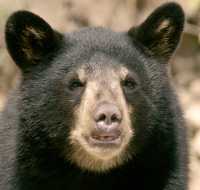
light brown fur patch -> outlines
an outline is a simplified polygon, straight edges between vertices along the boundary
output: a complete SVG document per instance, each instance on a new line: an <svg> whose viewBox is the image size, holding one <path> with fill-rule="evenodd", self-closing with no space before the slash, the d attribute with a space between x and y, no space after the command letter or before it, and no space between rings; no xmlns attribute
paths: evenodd
<svg viewBox="0 0 200 190"><path fill-rule="evenodd" d="M40 30L36 29L35 29L32 27L26 27L22 32L22 42L23 40L22 51L23 51L25 55L28 60L32 60L34 56L34 59L37 59L37 55L34 54L34 52L33 48L31 44L30 38L33 38L34 36L34 40L37 40L37 43L40 44L42 43L42 39L46 38L45 37L45 33Z"/></svg>
<svg viewBox="0 0 200 190"><path fill-rule="evenodd" d="M31 35L35 36L36 39L40 40L44 38L45 37L45 33L42 31L38 29L33 29L35 28L28 26L30 27L26 27L24 31L24 33L26 36L30 36Z"/></svg>
<svg viewBox="0 0 200 190"><path fill-rule="evenodd" d="M171 49L169 41L170 36L174 31L174 27L170 25L170 20L163 20L158 27L155 32L157 33L161 33L164 29L165 30L161 38L156 39L151 45L149 48L151 51L153 55L155 55L154 54L163 56L163 55L167 56L171 54ZM154 34L157 35L159 34Z"/></svg>
<svg viewBox="0 0 200 190"><path fill-rule="evenodd" d="M162 30L167 28L170 27L170 21L167 19L161 22L156 30L157 33L161 32Z"/></svg>

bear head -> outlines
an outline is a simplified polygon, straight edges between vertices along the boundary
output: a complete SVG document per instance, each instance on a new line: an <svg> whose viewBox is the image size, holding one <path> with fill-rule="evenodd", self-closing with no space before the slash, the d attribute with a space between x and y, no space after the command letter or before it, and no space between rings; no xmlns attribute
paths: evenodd
<svg viewBox="0 0 200 190"><path fill-rule="evenodd" d="M101 27L93 28L86 28L70 33L62 34L54 30L40 17L27 11L18 11L9 18L6 27L6 41L8 50L16 64L20 67L23 77L20 89L19 120L22 141L26 141L33 156L42 155L46 152L55 157L60 157L86 170L102 172L119 166L131 159L146 146L155 127L151 118L158 119L162 111L162 100L166 98L166 93L168 86L167 62L175 50L180 39L184 23L184 15L180 6L174 3L168 3L156 9L141 25L140 25L123 32L115 32Z"/></svg>

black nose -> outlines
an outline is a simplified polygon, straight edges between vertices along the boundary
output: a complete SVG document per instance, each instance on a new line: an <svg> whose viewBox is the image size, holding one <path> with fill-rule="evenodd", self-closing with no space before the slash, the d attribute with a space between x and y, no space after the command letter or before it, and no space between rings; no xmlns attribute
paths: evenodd
<svg viewBox="0 0 200 190"><path fill-rule="evenodd" d="M121 123L122 117L121 113L119 109L116 105L109 103L106 103L99 105L94 114L95 121L97 125L97 128L105 130L110 130L118 128L120 123Z"/></svg>

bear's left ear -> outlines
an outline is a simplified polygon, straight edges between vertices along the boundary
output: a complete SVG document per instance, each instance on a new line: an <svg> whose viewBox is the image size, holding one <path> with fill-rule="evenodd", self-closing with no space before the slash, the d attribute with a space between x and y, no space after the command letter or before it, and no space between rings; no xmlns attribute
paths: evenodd
<svg viewBox="0 0 200 190"><path fill-rule="evenodd" d="M175 50L180 40L184 25L184 13L182 9L178 4L174 3L167 3L157 8L140 26L139 26L135 28L131 28L128 33L131 37L142 45L150 54L150 56L152 56L157 59L167 62L168 60Z"/></svg>
<svg viewBox="0 0 200 190"><path fill-rule="evenodd" d="M29 70L33 66L38 64L43 59L50 56L58 48L61 43L62 35L52 29L49 24L45 22L42 18L30 12L26 11L17 11L9 17L8 21L7 21L5 33L7 49L17 65L24 71Z"/></svg>

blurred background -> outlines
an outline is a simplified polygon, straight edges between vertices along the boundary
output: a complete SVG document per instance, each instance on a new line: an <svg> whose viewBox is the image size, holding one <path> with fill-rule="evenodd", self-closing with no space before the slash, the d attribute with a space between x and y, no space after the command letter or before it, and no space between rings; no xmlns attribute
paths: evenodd
<svg viewBox="0 0 200 190"><path fill-rule="evenodd" d="M0 110L2 110L5 104L7 95L10 89L12 89L16 84L20 75L18 68L14 65L5 48L4 35L4 27L7 17L15 10L23 9L31 11L38 14L42 17L56 29L63 32L67 32L76 30L81 27L92 26L102 26L111 28L116 31L128 30L131 26L136 25L143 21L146 16L154 9L161 4L168 1L166 0L47 0L43 1L39 0L0 0ZM190 155L190 181L189 185L191 190L200 190L200 0L177 0L176 2L180 3L185 11L187 19L184 33L181 44L177 50L176 55L172 58L170 62L172 77L177 92L180 98L189 131Z"/></svg>

